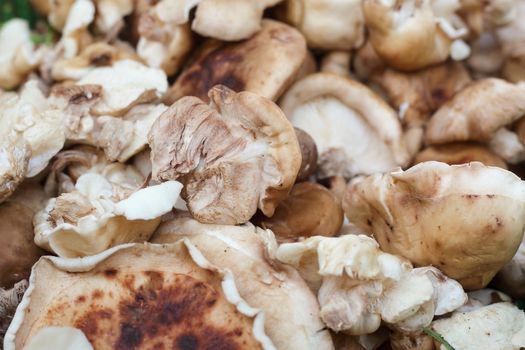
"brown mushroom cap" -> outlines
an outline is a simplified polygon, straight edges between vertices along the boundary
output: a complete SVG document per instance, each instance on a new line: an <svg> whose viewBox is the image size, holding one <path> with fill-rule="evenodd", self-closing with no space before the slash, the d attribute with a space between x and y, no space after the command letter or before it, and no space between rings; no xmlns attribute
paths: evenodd
<svg viewBox="0 0 525 350"><path fill-rule="evenodd" d="M149 144L151 148L152 172L153 179L160 180L180 179L185 185L183 195L193 216L201 222L210 223L236 224L247 222L259 207L266 216L271 216L279 202L286 197L294 183L301 164L300 148L292 126L278 107L272 101L250 92L237 93L224 86L216 86L209 91L211 101L209 105L195 97L185 97L175 103L156 120L149 134Z"/></svg>
<svg viewBox="0 0 525 350"><path fill-rule="evenodd" d="M439 144L458 141L473 141L488 142L493 137L494 133L503 127L510 124L525 115L525 89L497 78L489 78L476 81L467 86L439 109L431 118L426 128L426 143L431 144Z"/></svg>
<svg viewBox="0 0 525 350"><path fill-rule="evenodd" d="M272 100L276 100L293 80L298 73L305 59L307 53L305 40L299 32L292 27L282 23L270 20L263 20L261 30L250 39L236 43L220 43L212 41L206 42L191 65L184 70L165 96L165 103L171 104L183 96L195 96L208 102L208 91L217 84L222 84L236 91L248 91L256 93Z"/></svg>
<svg viewBox="0 0 525 350"><path fill-rule="evenodd" d="M296 181L298 182L307 180L311 175L315 173L317 167L317 163L318 155L317 148L315 142L311 136L303 130L298 128L294 128L299 144L301 152L301 157L302 161L297 177Z"/></svg>
<svg viewBox="0 0 525 350"><path fill-rule="evenodd" d="M279 204L274 214L271 218L263 218L260 223L261 227L272 230L280 241L294 241L301 237L308 237L316 235L325 236L334 236L339 230L343 222L344 214L340 203L335 195L327 189L321 185L309 182L304 182L294 185L288 197Z"/></svg>
<svg viewBox="0 0 525 350"><path fill-rule="evenodd" d="M460 164L478 161L488 166L496 166L507 170L507 166L504 160L495 154L484 145L473 143L451 143L449 144L437 145L426 148L416 155L413 164L416 164L428 161L437 161L446 163L451 165L456 164Z"/></svg>
<svg viewBox="0 0 525 350"><path fill-rule="evenodd" d="M193 343L210 349L231 348L269 349L259 342L266 337L253 317L261 313L246 304L238 295L230 274L211 265L194 246L187 242L179 242L171 245L155 245L147 244L125 245L85 259L64 259L49 257L42 258L33 269L30 282L30 292L24 296L23 307L18 309L8 333L9 345L23 348L39 329L48 326L68 326L81 329L95 349L130 349L143 348L148 344L166 347L186 348Z"/></svg>
<svg viewBox="0 0 525 350"><path fill-rule="evenodd" d="M512 173L498 167L488 167L476 162L465 165L448 165L437 162L424 162L406 170L368 177L349 184L342 206L349 221L368 233L374 235L383 250L406 257L415 264L421 266L433 265L437 267L450 277L458 280L467 289L478 289L487 285L500 268L512 258L521 243L525 226L525 183Z"/></svg>

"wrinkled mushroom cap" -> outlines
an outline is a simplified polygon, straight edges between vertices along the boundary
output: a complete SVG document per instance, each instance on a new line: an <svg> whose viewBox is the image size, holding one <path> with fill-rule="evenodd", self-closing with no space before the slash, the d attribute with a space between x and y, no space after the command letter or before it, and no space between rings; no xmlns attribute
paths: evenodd
<svg viewBox="0 0 525 350"><path fill-rule="evenodd" d="M24 296L5 338L5 350L22 349L41 328L53 325L79 328L95 348L134 348L148 344L160 344L164 346L195 344L202 344L211 348L245 346L255 349L275 349L263 331L264 319L259 310L250 307L239 295L230 272L220 269L209 263L195 246L186 241L170 245L135 244L118 246L102 253L85 259L42 258L33 268L29 290Z"/></svg>
<svg viewBox="0 0 525 350"><path fill-rule="evenodd" d="M334 236L339 230L343 222L344 215L341 205L336 196L323 186L309 182L304 182L294 185L288 197L281 202L271 218L262 218L259 224L262 228L269 229L273 231L278 241L283 241L296 240L302 237L307 237L316 235L327 236Z"/></svg>
<svg viewBox="0 0 525 350"><path fill-rule="evenodd" d="M525 313L509 302L492 304L470 312L462 313L454 313L451 317L438 320L432 323L432 328L436 330L439 334L443 335L447 342L456 349L474 350L477 349L519 349L525 346Z"/></svg>
<svg viewBox="0 0 525 350"><path fill-rule="evenodd" d="M367 87L356 81L329 73L317 73L306 77L294 84L283 97L280 104L286 115L293 125L304 130L312 136L317 146L319 154L319 171L322 178L340 174L349 177L358 174L367 174L389 170L408 162L408 153L402 138L401 126L395 112L380 97Z"/></svg>
<svg viewBox="0 0 525 350"><path fill-rule="evenodd" d="M206 42L199 52L193 63L184 70L165 96L166 103L170 104L185 96L195 96L205 101L208 100L208 91L217 84L222 84L236 91L248 91L256 93L272 100L276 100L290 84L298 73L305 59L307 54L305 41L301 34L294 28L283 23L271 20L263 20L262 29L254 36L247 40L236 43L223 44L211 41Z"/></svg>
<svg viewBox="0 0 525 350"><path fill-rule="evenodd" d="M498 270L512 258L521 242L525 225L525 183L512 173L500 168L488 167L476 162L464 165L448 165L437 162L424 162L404 171L396 171L382 175L376 175L357 180L349 185L342 205L349 221L376 238L383 250L406 257L413 263L420 266L432 265L437 267L450 277L456 279L467 289L478 289L487 285Z"/></svg>
<svg viewBox="0 0 525 350"><path fill-rule="evenodd" d="M361 0L336 1L332 0L288 0L285 5L284 16L286 21L292 24L302 32L306 39L309 47L317 49L332 50L349 50L361 46L364 41L364 20L361 8Z"/></svg>
<svg viewBox="0 0 525 350"><path fill-rule="evenodd" d="M427 147L416 155L413 164L416 164L428 161L436 161L446 163L450 165L467 163L477 161L489 166L496 166L504 169L508 169L505 161L485 146L481 144L471 143L450 143L446 144Z"/></svg>
<svg viewBox="0 0 525 350"><path fill-rule="evenodd" d="M333 346L328 332L319 318L319 306L314 296L296 270L283 265L271 259L272 249L276 244L269 231L265 231L250 225L236 226L202 224L188 217L179 216L162 224L151 240L156 243L168 243L175 242L183 238L189 239L199 249L210 262L220 267L232 270L240 296L251 305L264 311L266 320L265 327L266 332L278 349L301 350L332 350Z"/></svg>
<svg viewBox="0 0 525 350"><path fill-rule="evenodd" d="M156 120L149 134L149 144L151 148L152 172L153 179L160 180L180 179L185 185L183 195L193 216L201 222L212 223L234 224L247 222L259 207L266 216L272 216L278 203L285 198L293 185L301 163L300 149L292 126L278 107L270 100L250 92L237 93L223 86L216 86L208 92L211 101L209 105L195 97L184 97L175 103Z"/></svg>

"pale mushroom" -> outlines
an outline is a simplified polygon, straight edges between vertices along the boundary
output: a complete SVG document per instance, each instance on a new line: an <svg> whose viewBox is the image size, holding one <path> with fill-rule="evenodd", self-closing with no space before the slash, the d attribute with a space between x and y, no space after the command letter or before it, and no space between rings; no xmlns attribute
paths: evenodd
<svg viewBox="0 0 525 350"><path fill-rule="evenodd" d="M28 23L21 19L12 19L2 24L0 31L0 88L5 89L11 89L15 88L24 81L27 76L37 65L40 59L40 55L35 50L34 45L31 40L31 35Z"/></svg>
<svg viewBox="0 0 525 350"><path fill-rule="evenodd" d="M468 312L476 310L485 306L497 303L504 302L511 302L512 300L509 296L497 290L489 288L485 288L479 290L468 292L468 301L461 307L456 310L456 312Z"/></svg>
<svg viewBox="0 0 525 350"><path fill-rule="evenodd" d="M517 134L506 128L525 115L525 89L521 87L496 78L487 78L473 82L458 93L449 101L436 111L428 123L426 131L426 142L430 145L461 141L475 141L488 143L493 151L508 162L515 163L525 158L525 147L519 140Z"/></svg>
<svg viewBox="0 0 525 350"><path fill-rule="evenodd" d="M124 24L124 17L130 14L133 10L134 0L95 0L97 12L95 23L97 29L102 33L108 34L116 30L117 33Z"/></svg>
<svg viewBox="0 0 525 350"><path fill-rule="evenodd" d="M515 15L513 21L507 25L497 29L495 32L497 38L501 45L504 58L504 64L502 73L506 80L513 82L525 81L525 50L522 44L525 39L525 22L522 20L525 15L525 1L521 0L515 0L513 3L513 10L515 11Z"/></svg>
<svg viewBox="0 0 525 350"><path fill-rule="evenodd" d="M192 36L190 28L188 24L180 24L174 21L167 13L172 1L168 0L163 0L156 4L140 15L138 26L138 33L140 37L137 46L137 53L150 67L163 69L165 73L169 76L177 72L183 63L192 46Z"/></svg>
<svg viewBox="0 0 525 350"><path fill-rule="evenodd" d="M206 41L198 51L192 62L180 75L165 96L165 101L168 105L185 96L195 96L207 102L208 92L215 85L222 84L236 91L248 91L256 93L272 100L277 100L299 73L307 57L306 42L302 35L294 28L285 24L271 20L263 20L262 29L254 36L247 40L236 43L222 43L214 41Z"/></svg>
<svg viewBox="0 0 525 350"><path fill-rule="evenodd" d="M349 184L343 205L347 219L365 232L374 235L383 250L406 257L417 266L435 265L448 276L457 280L467 289L478 289L487 285L501 267L511 260L522 240L525 223L525 183L512 173L501 168L485 166L478 162L451 166L437 162L424 162L404 171L399 170L389 173L361 178Z"/></svg>
<svg viewBox="0 0 525 350"><path fill-rule="evenodd" d="M226 87L218 85L210 90L209 95L211 101L209 105L195 97L184 97L175 103L154 122L149 134L149 144L151 148L152 178L159 181L180 179L185 186L182 194L192 215L201 222L208 223L235 224L247 222L259 208L265 215L271 217L280 201L286 197L294 183L301 164L300 148L293 128L277 105L262 96L249 92L236 93Z"/></svg>
<svg viewBox="0 0 525 350"><path fill-rule="evenodd" d="M93 115L104 115L121 116L137 104L150 102L161 97L161 96L167 89L167 78L165 74L162 70L145 66L135 61L129 60L116 61L111 67L102 67L96 68L91 71L81 79L76 82L77 85L93 84L102 86L102 98L90 108Z"/></svg>
<svg viewBox="0 0 525 350"><path fill-rule="evenodd" d="M377 54L390 66L399 70L410 71L421 69L444 61L450 56L456 60L461 60L469 56L470 50L466 43L460 39L468 33L467 29L455 12L460 8L459 0L444 1L422 0L364 0L363 7L365 22L370 34L370 40Z"/></svg>
<svg viewBox="0 0 525 350"><path fill-rule="evenodd" d="M71 259L44 256L34 267L30 279L30 286L23 298L4 339L4 350L22 349L42 329L49 326L74 327L82 331L94 348L132 349L151 344L161 347L171 347L186 348L194 343L209 349L246 347L252 349L276 349L264 332L265 321L263 313L247 304L240 296L230 271L212 265L193 244L186 240L170 245L136 244L121 245L91 257Z"/></svg>
<svg viewBox="0 0 525 350"><path fill-rule="evenodd" d="M496 166L507 170L507 166L504 160L489 149L485 145L473 143L449 143L447 144L432 146L426 148L417 154L412 164L416 164L428 161L436 161L446 163L450 165L467 163L477 161L489 166Z"/></svg>
<svg viewBox="0 0 525 350"><path fill-rule="evenodd" d="M50 159L63 147L65 139L65 130L61 112L51 106L39 88L37 81L31 80L24 85L20 93L0 93L0 121L3 125L0 129L0 203L11 195L21 181L26 177L32 177L36 175L46 167Z"/></svg>
<svg viewBox="0 0 525 350"><path fill-rule="evenodd" d="M306 77L294 84L283 97L280 104L286 115L293 125L304 130L313 137L319 153L318 172L320 177L328 177L336 175L351 177L356 175L387 171L396 167L406 165L409 158L404 142L400 123L395 112L378 95L361 83L341 76L327 73L318 73Z"/></svg>
<svg viewBox="0 0 525 350"><path fill-rule="evenodd" d="M358 78L362 81L370 81L372 77L380 73L387 67L385 62L381 59L375 51L373 46L370 40L367 40L365 44L362 47L355 51L353 58L352 66L352 70Z"/></svg>
<svg viewBox="0 0 525 350"><path fill-rule="evenodd" d="M265 330L278 349L297 350L332 350L333 346L328 332L319 318L319 306L314 296L296 270L271 259L272 249L276 244L271 236L271 232L249 225L235 226L202 224L188 217L180 216L161 225L151 240L156 243L172 243L184 238L190 240L212 264L232 271L240 296L251 305L264 311L266 320Z"/></svg>
<svg viewBox="0 0 525 350"><path fill-rule="evenodd" d="M91 43L92 37L87 27L95 20L95 6L92 0L75 0L72 4L68 12L66 21L62 31L62 36L55 49L59 55L67 59L75 57L83 48Z"/></svg>
<svg viewBox="0 0 525 350"><path fill-rule="evenodd" d="M27 280L23 280L18 282L11 288L6 290L0 287L0 344L4 344L4 336L15 312L18 305L22 299L22 297L28 286Z"/></svg>
<svg viewBox="0 0 525 350"><path fill-rule="evenodd" d="M518 250L510 262L509 262L499 271L494 280L493 285L497 288L507 293L512 297L521 299L525 298L525 244L523 241L519 246Z"/></svg>
<svg viewBox="0 0 525 350"><path fill-rule="evenodd" d="M350 0L346 1L330 0L287 0L285 3L284 14L284 19L299 29L306 39L309 47L316 49L331 50L349 50L360 47L364 43L365 29L361 0Z"/></svg>
<svg viewBox="0 0 525 350"><path fill-rule="evenodd" d="M171 211L177 200L182 187L180 183L172 181L132 191L120 185L118 174L113 174L114 178L109 179L96 173L85 173L78 178L73 191L64 193L48 201L45 208L37 213L33 220L35 228L35 244L62 257L80 257L97 254L113 246L124 243L147 241L159 224L161 216Z"/></svg>
<svg viewBox="0 0 525 350"><path fill-rule="evenodd" d="M483 32L475 41L471 42L471 46L472 52L470 56L466 61L467 65L473 70L473 77L482 78L499 74L504 64L505 58L502 51L501 46L494 33L495 32Z"/></svg>
<svg viewBox="0 0 525 350"><path fill-rule="evenodd" d="M321 72L337 74L343 76L350 77L350 67L352 59L352 54L347 51L333 51L326 54L322 57L321 64Z"/></svg>
<svg viewBox="0 0 525 350"><path fill-rule="evenodd" d="M85 335L80 329L72 327L65 327L47 326L39 329L31 339L27 343L24 347L24 350L53 350L57 349L64 350L93 350L93 347Z"/></svg>
<svg viewBox="0 0 525 350"><path fill-rule="evenodd" d="M515 0L490 0L486 1L468 0L460 0L461 7L458 12L464 20L469 28L471 36L477 36L482 35L483 32L488 32L498 27L503 26L515 19L517 14L515 9L517 1Z"/></svg>
<svg viewBox="0 0 525 350"><path fill-rule="evenodd" d="M320 316L328 327L334 331L357 335L373 333L379 328L382 320L392 328L407 332L416 331L430 324L435 315L442 315L456 309L466 302L467 297L458 282L449 279L434 267L413 268L407 260L381 251L377 242L372 238L362 235L348 235L333 238L316 236L297 243L287 243L280 245L276 252L277 259L295 266L313 289L319 288L318 297L321 307Z"/></svg>
<svg viewBox="0 0 525 350"><path fill-rule="evenodd" d="M288 197L283 200L276 209L274 215L269 218L264 217L257 221L257 224L263 228L272 230L276 236L277 240L281 242L298 240L302 237L308 237L316 235L325 236L333 236L338 233L343 221L344 214L338 198L327 189L321 185L309 182L303 182L294 185Z"/></svg>
<svg viewBox="0 0 525 350"><path fill-rule="evenodd" d="M432 328L444 337L447 342L456 349L468 350L489 349L498 349L519 350L525 346L525 313L510 303L495 303L470 312L459 312L455 313L450 317L434 321L432 324ZM436 342L435 346L439 348L440 344Z"/></svg>

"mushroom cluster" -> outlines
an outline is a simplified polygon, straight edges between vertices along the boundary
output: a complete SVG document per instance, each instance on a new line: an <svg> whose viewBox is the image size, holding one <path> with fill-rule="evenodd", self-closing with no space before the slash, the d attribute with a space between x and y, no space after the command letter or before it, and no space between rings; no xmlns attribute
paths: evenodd
<svg viewBox="0 0 525 350"><path fill-rule="evenodd" d="M0 348L8 350L62 349L67 350L130 349L401 350L525 350L525 17L525 0L30 0L7 0L0 7L0 326Z"/></svg>

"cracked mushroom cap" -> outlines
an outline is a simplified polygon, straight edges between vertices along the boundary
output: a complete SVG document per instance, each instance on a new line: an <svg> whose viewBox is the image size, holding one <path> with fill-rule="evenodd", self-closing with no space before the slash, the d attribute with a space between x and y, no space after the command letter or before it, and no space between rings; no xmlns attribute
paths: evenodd
<svg viewBox="0 0 525 350"><path fill-rule="evenodd" d="M457 94L434 113L427 125L425 140L430 145L461 141L475 141L488 143L491 149L508 162L515 163L523 159L525 154L523 145L518 139L517 135L506 128L525 115L525 89L521 87L497 78L488 78L474 81Z"/></svg>
<svg viewBox="0 0 525 350"><path fill-rule="evenodd" d="M486 306L470 312L456 312L450 317L437 320L432 323L432 328L444 337L447 342L456 349L472 350L483 349L502 349L517 350L525 347L525 313L512 304L507 302L503 302ZM440 346L437 342L434 346L438 347Z"/></svg>
<svg viewBox="0 0 525 350"><path fill-rule="evenodd" d="M185 96L195 96L205 101L208 100L208 91L217 84L222 84L236 91L250 91L275 101L293 81L300 70L307 56L306 43L304 38L296 29L283 23L271 20L263 20L261 31L249 39L236 43L221 43L214 41L207 41L199 50L192 64L184 70L167 93L165 97L165 103L170 104Z"/></svg>
<svg viewBox="0 0 525 350"><path fill-rule="evenodd" d="M304 130L314 138L319 154L318 167L321 178L339 175L351 177L357 174L368 174L390 170L398 166L403 166L408 163L409 157L403 138L400 122L394 110L376 94L366 86L354 80L328 73L318 73L310 75L295 83L282 98L280 105L286 115L293 125Z"/></svg>
<svg viewBox="0 0 525 350"><path fill-rule="evenodd" d="M102 86L102 98L90 108L93 115L99 115L122 116L134 106L138 104L150 102L159 98L167 90L168 84L166 75L162 70L154 68L150 68L138 62L128 59L115 62L112 67L99 67L94 69L81 79L76 82L76 85L98 85Z"/></svg>
<svg viewBox="0 0 525 350"><path fill-rule="evenodd" d="M415 331L430 324L435 315L441 315L456 309L466 302L467 297L459 283L446 277L434 267L413 268L407 260L381 251L375 239L362 235L346 235L334 238L315 236L301 242L282 244L276 251L277 259L294 266L315 290L319 287L318 296L321 308L320 315L327 326L334 331L355 335L374 333L384 320L390 327L404 331Z"/></svg>
<svg viewBox="0 0 525 350"><path fill-rule="evenodd" d="M487 285L501 267L511 260L521 243L525 226L525 183L512 173L501 168L485 166L477 162L461 165L449 165L437 162L424 162L404 171L399 170L389 173L362 178L349 184L343 203L343 207L348 220L369 234L374 234L383 250L404 256L417 266L435 265L448 276L457 280L467 289L478 289Z"/></svg>
<svg viewBox="0 0 525 350"><path fill-rule="evenodd" d="M331 0L290 0L285 2L284 16L284 20L298 28L305 37L309 47L316 49L331 50L349 50L360 47L363 43L365 30L363 13L361 7L361 0L349 0L345 1Z"/></svg>
<svg viewBox="0 0 525 350"><path fill-rule="evenodd" d="M280 201L286 197L294 183L301 164L301 155L299 145L293 128L277 105L263 97L247 91L236 93L224 86L216 86L210 90L209 95L211 101L209 105L195 97L184 97L175 103L154 122L149 134L149 144L151 148L152 176L155 181L180 179L185 186L182 194L194 218L205 223L238 224L247 222L259 208L265 215L271 217Z"/></svg>
<svg viewBox="0 0 525 350"><path fill-rule="evenodd" d="M507 169L507 165L503 159L494 153L487 147L481 144L473 143L449 143L447 144L432 146L426 148L418 153L415 158L413 164L417 164L429 161L436 161L446 163L450 165L467 163L477 161L489 166L494 166Z"/></svg>
<svg viewBox="0 0 525 350"><path fill-rule="evenodd" d="M459 1L453 0L446 2L435 2L428 0L364 0L363 5L365 23L369 31L371 43L379 56L391 67L405 71L412 71L427 67L445 61L450 54L453 59L460 60L466 58L471 51L468 47L460 38L467 33L466 28L458 27L456 21L455 11L460 8Z"/></svg>
<svg viewBox="0 0 525 350"><path fill-rule="evenodd" d="M274 215L269 218L263 217L257 224L265 229L270 229L275 234L278 241L294 241L303 237L307 237L316 235L325 236L334 236L342 226L344 215L340 202L332 192L323 186L315 183L307 182L295 184L288 197L283 200L276 209Z"/></svg>
<svg viewBox="0 0 525 350"><path fill-rule="evenodd" d="M190 240L212 264L232 271L240 296L251 305L264 311L266 320L265 327L266 332L278 349L299 350L333 350L332 340L319 317L319 306L314 296L296 270L283 265L271 258L272 250L277 245L270 232L250 225L234 226L202 224L187 216L180 215L162 224L151 240L156 243L172 243L184 238Z"/></svg>
<svg viewBox="0 0 525 350"><path fill-rule="evenodd" d="M175 181L170 181L131 192L118 186L119 181L110 181L103 176L95 173L86 173L79 177L72 192L63 193L56 198L49 199L45 208L37 213L33 220L35 228L35 243L42 248L53 252L62 257L80 257L97 254L113 246L124 243L147 241L159 224L161 216L171 211L179 196L182 185Z"/></svg>
<svg viewBox="0 0 525 350"><path fill-rule="evenodd" d="M34 266L30 280L30 286L21 303L5 336L4 350L22 349L42 329L50 326L80 328L94 348L132 349L155 344L160 347L173 347L186 348L192 344L216 349L225 348L276 349L262 329L265 323L263 314L249 305L240 297L230 272L212 265L193 244L186 240L171 245L137 244L122 245L88 258L67 259L54 257L44 257Z"/></svg>

